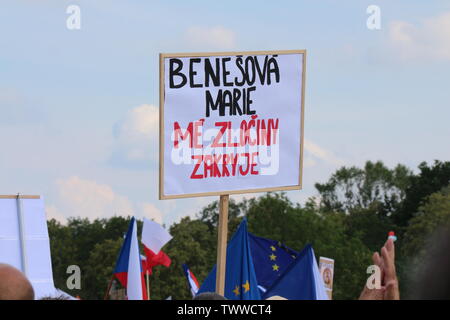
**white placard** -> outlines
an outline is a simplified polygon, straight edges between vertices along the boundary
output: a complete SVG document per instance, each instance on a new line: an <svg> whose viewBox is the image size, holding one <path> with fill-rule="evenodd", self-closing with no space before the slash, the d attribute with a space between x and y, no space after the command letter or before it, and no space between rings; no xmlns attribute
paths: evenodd
<svg viewBox="0 0 450 320"><path fill-rule="evenodd" d="M305 74L305 50L293 51L247 52L203 54L161 54L161 87L160 178L160 199L223 194L300 189L302 172L304 82Z"/></svg>
<svg viewBox="0 0 450 320"><path fill-rule="evenodd" d="M52 269L49 239L43 199L39 198L24 198L20 199L21 207L19 211L18 200L13 197L0 197L0 263L10 264L25 273L33 286L36 299L46 296L52 296L59 295L54 287ZM22 216L22 223L20 223L20 213ZM23 238L24 243L20 242Z"/></svg>

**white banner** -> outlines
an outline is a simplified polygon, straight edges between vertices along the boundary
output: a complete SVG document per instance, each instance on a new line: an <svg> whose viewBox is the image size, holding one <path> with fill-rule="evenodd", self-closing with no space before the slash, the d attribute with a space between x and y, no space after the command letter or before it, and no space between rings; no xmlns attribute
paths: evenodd
<svg viewBox="0 0 450 320"><path fill-rule="evenodd" d="M52 269L49 239L43 200L39 197L23 198L18 199L12 196L0 196L0 263L10 264L23 272L30 281L34 288L36 299L46 296L54 296L58 293L54 287Z"/></svg>
<svg viewBox="0 0 450 320"><path fill-rule="evenodd" d="M209 54L161 55L161 115L163 124L160 149L162 162L160 176L160 199L191 196L276 190L300 189L301 185L304 73L305 51L278 51L278 52L234 53L229 55Z"/></svg>

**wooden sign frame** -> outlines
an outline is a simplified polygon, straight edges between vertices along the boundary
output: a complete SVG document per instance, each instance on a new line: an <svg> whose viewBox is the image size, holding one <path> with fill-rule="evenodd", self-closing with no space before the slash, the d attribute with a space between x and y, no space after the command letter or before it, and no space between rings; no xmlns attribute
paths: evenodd
<svg viewBox="0 0 450 320"><path fill-rule="evenodd" d="M225 52L211 52L189 53L160 53L159 58L159 107L159 168L159 200L183 198L211 196L250 193L254 193L274 191L279 191L298 190L302 189L303 163L304 135L304 109L305 91L306 69L306 50L275 50L271 51L247 51ZM286 55L288 54L302 54L302 88L300 105L301 109L300 147L299 172L299 180L297 185L277 187L269 187L252 189L234 190L226 190L218 192L208 192L173 195L168 195L164 194L164 147L165 143L164 138L164 119L165 85L164 80L165 76L164 71L164 60L167 58L205 57L224 56L236 56L240 55L244 56L253 55Z"/></svg>
<svg viewBox="0 0 450 320"><path fill-rule="evenodd" d="M34 199L40 199L40 195L23 195L19 194L17 195L0 195L0 199Z"/></svg>

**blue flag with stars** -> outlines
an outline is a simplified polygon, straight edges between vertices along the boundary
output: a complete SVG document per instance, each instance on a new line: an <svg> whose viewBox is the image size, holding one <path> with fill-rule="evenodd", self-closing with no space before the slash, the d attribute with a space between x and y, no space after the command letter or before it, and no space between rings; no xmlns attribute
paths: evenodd
<svg viewBox="0 0 450 320"><path fill-rule="evenodd" d="M249 235L247 231L247 220L244 218L233 237L228 244L227 249L226 271L225 280L225 298L232 300L259 300L261 299L251 254L249 239ZM198 294L204 292L215 292L216 276L216 265L213 269L203 283L198 292Z"/></svg>
<svg viewBox="0 0 450 320"><path fill-rule="evenodd" d="M249 234L250 246L256 275L259 287L262 292L265 292L283 272L287 270L288 266L294 261L298 253L277 241L256 236L250 233Z"/></svg>
<svg viewBox="0 0 450 320"><path fill-rule="evenodd" d="M312 300L327 299L324 286L318 270L317 263L315 259L314 252L311 245L307 245L298 255L294 262L290 264L288 268L272 285L264 294L262 298L266 299L275 295L283 297L289 300Z"/></svg>

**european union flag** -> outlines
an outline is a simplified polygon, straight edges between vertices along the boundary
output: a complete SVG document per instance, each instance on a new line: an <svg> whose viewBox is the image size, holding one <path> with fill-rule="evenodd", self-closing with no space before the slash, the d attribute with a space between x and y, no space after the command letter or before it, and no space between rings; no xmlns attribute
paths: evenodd
<svg viewBox="0 0 450 320"><path fill-rule="evenodd" d="M324 286L320 276L313 250L311 245L307 245L298 255L294 262L287 269L273 284L264 294L263 297L265 299L276 295L281 296L290 300L310 300L327 299Z"/></svg>
<svg viewBox="0 0 450 320"><path fill-rule="evenodd" d="M250 233L249 234L250 246L256 275L258 284L263 292L270 287L279 276L286 271L288 267L295 259L298 254L299 253L285 246L277 241L256 236Z"/></svg>
<svg viewBox="0 0 450 320"><path fill-rule="evenodd" d="M247 228L247 222L245 218L239 226L238 229L228 244L227 249L226 271L225 282L225 298L232 300L259 300L261 299L256 278L256 276L252 259ZM216 276L216 265L213 269L203 283L198 293L207 292L215 292Z"/></svg>

